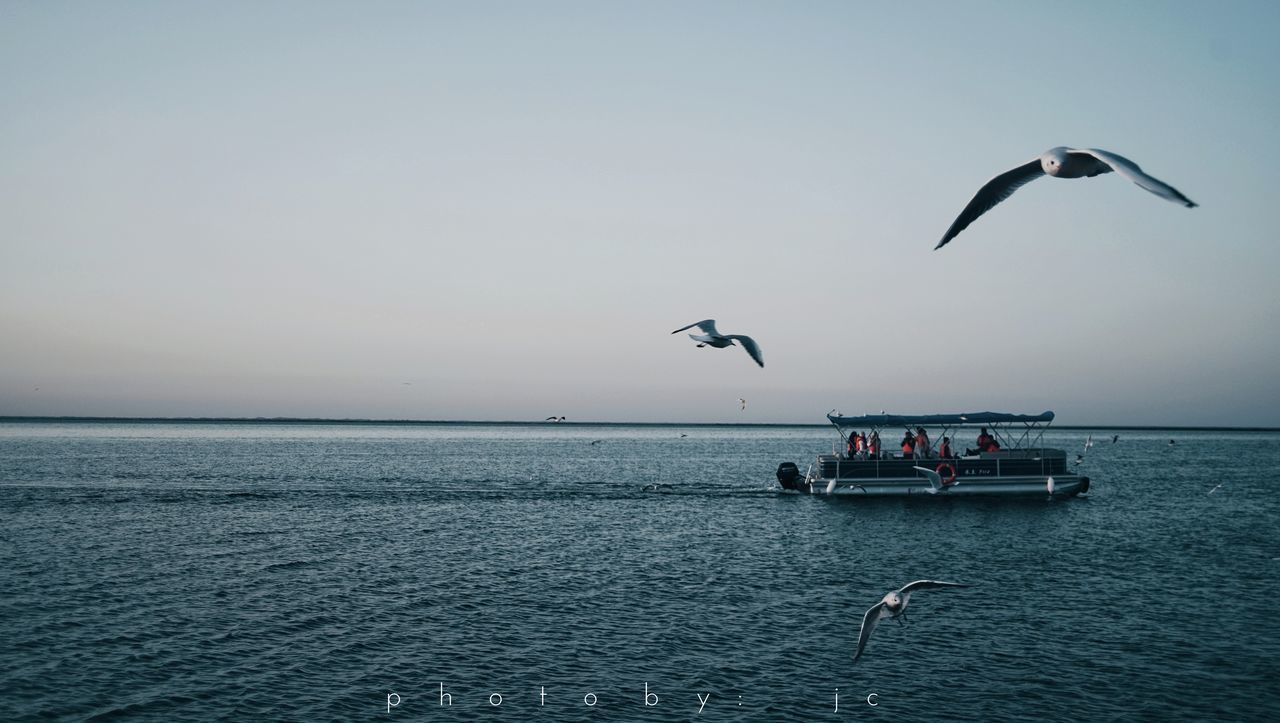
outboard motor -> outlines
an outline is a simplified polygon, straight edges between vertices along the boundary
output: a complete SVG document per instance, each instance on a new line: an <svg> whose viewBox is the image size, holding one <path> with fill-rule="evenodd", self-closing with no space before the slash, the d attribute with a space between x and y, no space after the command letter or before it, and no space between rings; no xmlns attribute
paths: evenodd
<svg viewBox="0 0 1280 723"><path fill-rule="evenodd" d="M785 462L780 464L776 472L777 479L783 489L800 491L801 485L796 481L800 478L800 473L797 466L793 463L789 462Z"/></svg>

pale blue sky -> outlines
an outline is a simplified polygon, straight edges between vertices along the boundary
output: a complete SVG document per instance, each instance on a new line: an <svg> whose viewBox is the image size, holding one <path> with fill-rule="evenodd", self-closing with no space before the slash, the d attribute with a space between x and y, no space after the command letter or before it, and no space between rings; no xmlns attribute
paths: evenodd
<svg viewBox="0 0 1280 723"><path fill-rule="evenodd" d="M960 2L24 3L0 1L0 414L537 419L559 413L572 420L822 422L824 412L1057 411L1061 423L1280 425L1280 287L1276 226L1280 149L1280 5L1269 3ZM1116 177L1033 182L936 253L932 247L983 181L1056 145L1104 148L1125 155L1202 205L1189 211ZM701 349L670 330L709 316L761 343L767 366L759 370L740 349Z"/></svg>

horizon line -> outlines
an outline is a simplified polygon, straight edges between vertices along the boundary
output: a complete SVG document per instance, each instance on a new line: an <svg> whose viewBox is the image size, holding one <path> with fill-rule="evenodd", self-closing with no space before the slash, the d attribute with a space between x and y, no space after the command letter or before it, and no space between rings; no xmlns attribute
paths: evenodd
<svg viewBox="0 0 1280 723"><path fill-rule="evenodd" d="M823 428L834 425L817 423L753 422L640 422L606 421L488 420L439 420L372 418L257 417L163 417L153 416L139 417L60 415L0 415L0 423L56 422L117 423L196 423L336 425L349 424L423 426L439 425L576 426L706 427L768 427ZM1279 432L1280 427L1253 426L1122 425L1118 424L1085 425L1081 424L1057 425L1050 423L1046 428L1077 430L1188 431Z"/></svg>

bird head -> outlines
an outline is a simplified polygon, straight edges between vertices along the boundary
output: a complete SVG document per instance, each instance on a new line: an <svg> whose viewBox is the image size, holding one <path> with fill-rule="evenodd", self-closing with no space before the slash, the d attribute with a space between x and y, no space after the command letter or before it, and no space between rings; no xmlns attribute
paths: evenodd
<svg viewBox="0 0 1280 723"><path fill-rule="evenodd" d="M901 597L897 591L892 591L884 595L883 602L888 608L896 610L901 606Z"/></svg>
<svg viewBox="0 0 1280 723"><path fill-rule="evenodd" d="M1068 152L1066 147L1056 147L1043 153L1040 158L1042 169L1047 175L1053 176L1057 176L1062 169L1067 158Z"/></svg>

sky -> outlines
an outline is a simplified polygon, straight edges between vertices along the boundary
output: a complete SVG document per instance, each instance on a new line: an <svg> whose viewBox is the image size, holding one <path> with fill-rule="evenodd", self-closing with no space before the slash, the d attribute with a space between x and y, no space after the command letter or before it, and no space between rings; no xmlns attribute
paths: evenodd
<svg viewBox="0 0 1280 723"><path fill-rule="evenodd" d="M223 2L0 2L0 415L311 417L477 420L820 423L832 407L845 413L1056 412L1059 424L1280 425L1280 255L1275 238L1280 174L1280 4L1268 2ZM1060 144L1119 152L1200 204L1191 210L1155 197L1115 174L1080 180L1043 179L1025 186L939 251L932 247L983 182ZM706 349L672 330L705 318L759 342L767 365L759 369L740 348Z"/></svg>

